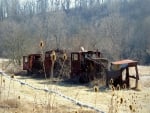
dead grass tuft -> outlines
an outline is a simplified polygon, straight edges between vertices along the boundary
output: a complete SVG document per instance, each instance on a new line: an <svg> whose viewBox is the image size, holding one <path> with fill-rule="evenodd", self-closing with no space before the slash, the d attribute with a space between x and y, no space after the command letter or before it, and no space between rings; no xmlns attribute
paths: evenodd
<svg viewBox="0 0 150 113"><path fill-rule="evenodd" d="M99 87L98 86L94 86L94 92L99 92Z"/></svg>
<svg viewBox="0 0 150 113"><path fill-rule="evenodd" d="M74 112L77 113L96 113L94 111L90 110L84 110L80 109L77 111Z"/></svg>
<svg viewBox="0 0 150 113"><path fill-rule="evenodd" d="M20 106L20 102L14 99L7 99L9 100L4 100L0 102L0 108L19 108Z"/></svg>

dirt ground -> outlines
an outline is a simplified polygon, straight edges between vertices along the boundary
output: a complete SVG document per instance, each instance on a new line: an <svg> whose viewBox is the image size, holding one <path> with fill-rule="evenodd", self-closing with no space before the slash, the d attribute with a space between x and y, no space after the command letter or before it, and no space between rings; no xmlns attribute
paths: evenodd
<svg viewBox="0 0 150 113"><path fill-rule="evenodd" d="M67 96L78 100L82 102L97 108L97 109L101 110L106 113L150 113L150 106L149 108L150 102L150 66L139 66L140 81L139 82L139 90L125 89L118 91L109 89L104 87L98 86L98 88L97 92L94 91L94 87L90 84L84 85L77 85L69 83L63 82L58 81L52 82L49 80L33 78L28 76L24 76L18 75L17 76L11 75L8 76L12 76L12 79L17 79L23 81L32 85L39 88L46 88L56 90ZM32 113L30 112L37 113L95 113L97 112L92 110L84 107L81 107L55 94L51 93L50 94L43 91L41 91L35 90L19 83L1 76L0 77L0 109L0 113Z"/></svg>

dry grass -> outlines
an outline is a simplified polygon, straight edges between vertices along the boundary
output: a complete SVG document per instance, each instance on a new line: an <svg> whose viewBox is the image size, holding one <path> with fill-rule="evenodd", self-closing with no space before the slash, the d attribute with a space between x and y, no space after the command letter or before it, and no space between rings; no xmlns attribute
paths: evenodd
<svg viewBox="0 0 150 113"><path fill-rule="evenodd" d="M9 99L7 100L1 100L0 104L0 108L19 108L20 106L18 105L20 105L19 101L18 101L14 99Z"/></svg>
<svg viewBox="0 0 150 113"><path fill-rule="evenodd" d="M139 67L140 73L142 73L142 68L144 68L144 73L141 78L141 91L129 90L125 90L127 89L116 91L118 90L113 89L113 91L105 89L106 90L101 90L101 83L97 82L92 84L90 88L86 86L79 86L71 84L60 83L56 84L50 84L45 80L40 80L32 79L28 77L15 76L15 78L19 79L40 88L44 88L46 83L48 85L47 87L61 91L62 93L85 103L89 103L91 105L95 106L103 111L107 113L128 113L149 113L150 111L150 106L149 108L150 100L150 75L148 75L149 71L149 67ZM56 95L52 94L48 94L44 92L40 91L36 91L29 88L25 86L23 86L15 82L11 82L7 79L1 77L0 96L1 96L0 101L0 113L4 113L2 112L9 113L46 113L95 113L94 111L84 108L79 107L64 99ZM8 99L6 98L8 94L8 93L9 88L10 90ZM14 78L13 75L12 78ZM10 84L10 89L9 87Z"/></svg>
<svg viewBox="0 0 150 113"><path fill-rule="evenodd" d="M112 90L112 95L109 107L108 113L120 113L124 112L131 113L146 113L150 110L149 109L145 109L145 111L143 111L142 103L139 100L140 97L138 93L136 92L132 92L132 94L129 90L128 93L123 93L125 92L121 90L117 90L117 91L113 89ZM145 97L145 99L148 99L149 101L148 93L147 93Z"/></svg>

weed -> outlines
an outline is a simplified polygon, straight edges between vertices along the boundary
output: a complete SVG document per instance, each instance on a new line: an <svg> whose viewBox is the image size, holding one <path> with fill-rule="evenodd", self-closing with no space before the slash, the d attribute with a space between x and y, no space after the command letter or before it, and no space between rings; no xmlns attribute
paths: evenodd
<svg viewBox="0 0 150 113"><path fill-rule="evenodd" d="M94 104L95 102L95 106L96 108L97 98L97 94L99 91L99 87L98 86L94 86L94 92L96 93L95 96L95 100Z"/></svg>
<svg viewBox="0 0 150 113"><path fill-rule="evenodd" d="M99 92L99 87L98 86L94 86L94 92Z"/></svg>

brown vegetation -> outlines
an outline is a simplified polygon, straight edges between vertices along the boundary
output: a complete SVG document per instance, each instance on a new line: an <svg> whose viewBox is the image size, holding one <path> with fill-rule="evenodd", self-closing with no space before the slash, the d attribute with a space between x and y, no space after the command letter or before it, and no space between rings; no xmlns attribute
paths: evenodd
<svg viewBox="0 0 150 113"><path fill-rule="evenodd" d="M72 50L78 50L81 45L88 49L100 49L105 55L105 56L111 60L115 60L125 58L132 58L139 61L144 64L150 64L150 45L149 47L150 40L149 36L150 22L149 8L150 0L132 0L134 1L125 0L121 1L117 0L74 0L74 3L71 3L71 0L40 0L37 2L33 0L31 1L26 1L20 5L19 0L0 0L0 37L1 41L0 56L6 57L10 58L17 63L20 64L20 60L22 56L31 53L35 53L39 52L39 42L44 39L45 46L44 50L56 49L57 48Z"/></svg>
<svg viewBox="0 0 150 113"><path fill-rule="evenodd" d="M36 87L41 88L45 88L45 84L48 89L54 89L60 91L64 94L68 96L76 99L83 102L94 106L98 108L107 113L127 113L125 112L132 113L146 113L150 111L149 106L150 97L149 88L150 86L146 84L149 83L150 79L149 80L150 72L149 67L139 66L140 74L141 72L140 79L140 83L141 87L140 91L134 90L121 89L121 90L114 88L112 90L104 89L98 81L91 87L84 86L80 86L73 84L69 84L61 82L52 83L51 84L49 80L45 80L39 79L37 80L29 77L21 76L15 76L9 75L14 79L16 78L22 81L24 81ZM1 77L0 96L0 112L10 113L32 113L30 112L37 113L95 113L95 111L82 107L76 105L57 95L52 93L48 94L48 93L42 91L34 90L26 86L8 79L4 77Z"/></svg>

